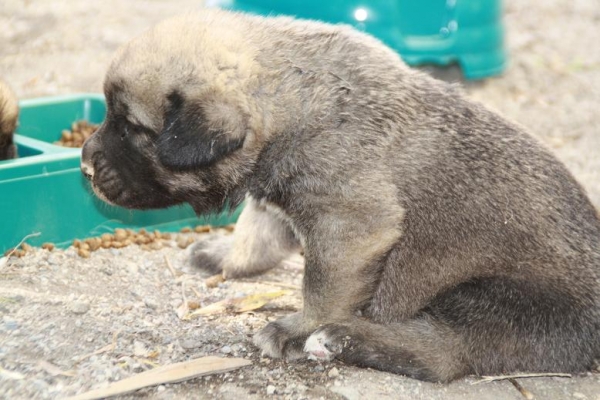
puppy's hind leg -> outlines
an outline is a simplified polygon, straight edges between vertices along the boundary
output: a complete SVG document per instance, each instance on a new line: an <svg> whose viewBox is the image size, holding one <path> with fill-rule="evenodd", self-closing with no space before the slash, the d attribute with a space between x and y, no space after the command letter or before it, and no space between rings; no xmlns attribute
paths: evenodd
<svg viewBox="0 0 600 400"><path fill-rule="evenodd" d="M251 198L249 198L237 222L234 234L230 236L221 236L196 243L190 249L190 261L194 266L214 274L221 272L227 278L232 278L248 276L259 274L278 265L284 259L301 250L301 245L286 221Z"/></svg>
<svg viewBox="0 0 600 400"><path fill-rule="evenodd" d="M600 350L600 339L597 334L599 322L593 295L575 297L562 287L548 287L537 282L517 281L504 278L481 278L460 284L437 296L412 319L388 324L377 324L367 320L358 320L350 324L330 324L322 326L306 340L305 349L311 358L324 359L337 358L348 363L406 375L417 379L446 382L468 374L489 375L522 372L580 372L589 369Z"/></svg>
<svg viewBox="0 0 600 400"><path fill-rule="evenodd" d="M462 341L453 331L443 324L425 315L405 322L380 325L363 319L353 321L352 324L327 324L318 329L307 339L304 349L310 359L323 360L339 359L345 363L399 374L426 381L447 382L469 373L469 368L464 362Z"/></svg>

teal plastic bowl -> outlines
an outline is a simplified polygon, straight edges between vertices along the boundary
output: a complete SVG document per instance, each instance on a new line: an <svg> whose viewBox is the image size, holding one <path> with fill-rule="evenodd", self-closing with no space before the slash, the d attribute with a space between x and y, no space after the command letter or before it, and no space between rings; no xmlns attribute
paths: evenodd
<svg viewBox="0 0 600 400"><path fill-rule="evenodd" d="M502 0L332 0L326 1L304 0L214 0L208 4L224 8L264 15L290 15L300 18L321 20L325 22L350 24L377 37L400 54L405 61L412 65L429 64L446 65L457 63L461 68L465 77L469 79L480 79L501 73L505 68L507 58L504 45L504 29L502 19Z"/></svg>
<svg viewBox="0 0 600 400"><path fill-rule="evenodd" d="M217 226L230 224L236 221L241 208L232 214L223 214L199 219L188 205L153 211L133 211L110 206L97 198L92 192L88 182L81 176L80 165L81 150L53 145L59 139L63 129L70 129L72 122L84 119L92 123L100 123L104 118L106 110L103 96L96 94L84 94L62 97L54 97L22 101L18 128L15 137L19 158L0 162L0 249L1 253L15 246L27 235L39 232L39 236L26 240L30 245L38 245L49 241L60 247L67 247L74 239L96 236L119 227L138 229L142 228L175 231L187 226L206 224Z"/></svg>

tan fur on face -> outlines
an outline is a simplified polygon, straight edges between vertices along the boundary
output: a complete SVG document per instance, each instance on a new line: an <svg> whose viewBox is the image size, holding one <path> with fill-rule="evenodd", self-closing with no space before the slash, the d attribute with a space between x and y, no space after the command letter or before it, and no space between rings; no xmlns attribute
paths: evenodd
<svg viewBox="0 0 600 400"><path fill-rule="evenodd" d="M133 119L143 125L157 129L161 128L160 121L155 117L164 113L164 98L156 94L165 93L176 88L182 88L188 96L199 98L212 92L216 95L224 97L247 113L255 111L247 109L248 103L247 98L257 75L257 66L253 46L240 31L229 29L228 24L223 24L222 17L232 18L231 23L235 23L235 16L216 12L178 17L165 21L120 49L111 66L107 82L124 82L127 86L124 101L129 105ZM177 62L164 62L170 58Z"/></svg>
<svg viewBox="0 0 600 400"><path fill-rule="evenodd" d="M16 128L19 111L17 98L14 93L6 83L0 80L0 135L12 135L12 134Z"/></svg>
<svg viewBox="0 0 600 400"><path fill-rule="evenodd" d="M13 142L13 134L17 125L19 111L17 98L14 93L5 82L0 80L0 160L13 158L17 156L16 151L16 147Z"/></svg>

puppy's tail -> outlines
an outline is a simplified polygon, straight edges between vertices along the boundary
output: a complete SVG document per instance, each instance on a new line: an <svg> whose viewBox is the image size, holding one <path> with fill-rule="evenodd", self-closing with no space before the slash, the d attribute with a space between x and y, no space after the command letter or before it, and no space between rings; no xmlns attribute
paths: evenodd
<svg viewBox="0 0 600 400"><path fill-rule="evenodd" d="M15 158L17 156L16 147L13 141L13 135L16 128L19 112L18 102L14 93L6 83L0 80L0 160Z"/></svg>

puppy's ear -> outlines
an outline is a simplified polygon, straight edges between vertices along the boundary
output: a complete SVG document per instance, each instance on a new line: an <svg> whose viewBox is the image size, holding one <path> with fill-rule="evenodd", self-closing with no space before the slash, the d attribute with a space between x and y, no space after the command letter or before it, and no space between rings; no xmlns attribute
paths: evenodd
<svg viewBox="0 0 600 400"><path fill-rule="evenodd" d="M201 103L186 99L179 92L173 92L168 96L169 104L164 119L163 129L157 141L158 157L162 164L169 168L177 170L190 170L210 166L240 148L244 142L246 131L246 125L243 117L238 110L223 101L219 101L218 96L213 96L212 100L208 100Z"/></svg>

